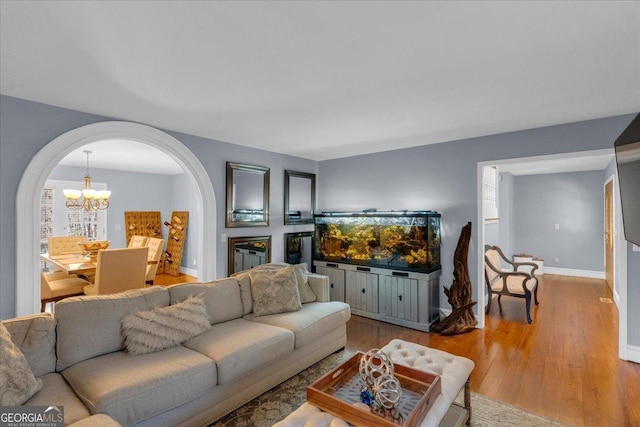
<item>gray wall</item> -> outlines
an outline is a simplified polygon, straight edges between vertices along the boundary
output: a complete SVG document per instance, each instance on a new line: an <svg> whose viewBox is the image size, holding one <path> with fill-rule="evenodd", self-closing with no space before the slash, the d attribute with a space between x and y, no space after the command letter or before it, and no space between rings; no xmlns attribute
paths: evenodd
<svg viewBox="0 0 640 427"><path fill-rule="evenodd" d="M582 172L521 176L515 176L513 192L514 209L513 216L513 234L515 239L512 253L526 253L544 259L545 266L604 272L604 185L605 177L603 171ZM555 224L559 224L559 230L555 229Z"/></svg>
<svg viewBox="0 0 640 427"><path fill-rule="evenodd" d="M477 162L613 148L613 142L632 119L632 115L616 117L561 125L424 146L320 162L318 179L319 199L319 210L357 210L373 207L380 209L432 209L442 213L442 273L441 284L448 287L452 280L452 259L461 228L469 221L473 222L472 240L470 245L469 268L471 277L475 282L477 275L476 261L478 250L477 225ZM638 292L633 300L629 300L630 307L640 303ZM441 305L447 307L446 299L442 290L440 296ZM473 291L475 300L479 283L475 284ZM637 268L631 260L629 268ZM630 278L628 286L635 286Z"/></svg>
<svg viewBox="0 0 640 427"><path fill-rule="evenodd" d="M216 239L216 258L208 261L216 263L217 277L224 277L227 273L227 243L221 241L221 233L225 233L230 237L237 236L272 235L272 256L274 261L282 261L284 257L284 233L313 230L313 225L283 226L283 190L285 169L317 174L317 163L313 161L170 131L165 131L182 143L197 156L210 177L214 190L216 201L215 217L218 236L200 236L205 239ZM17 286L15 274L16 254L15 234L16 216L16 194L21 177L32 157L44 146L62 134L88 124L112 120L108 118L0 95L0 196L4 202L0 205L0 319L15 316L15 291ZM271 167L270 223L268 227L224 229L225 197L225 177L227 161ZM213 220L212 213L204 212L204 221ZM106 181L96 176L95 181ZM193 259L191 252L188 259Z"/></svg>
<svg viewBox="0 0 640 427"><path fill-rule="evenodd" d="M500 173L499 178L499 215L500 219L499 226L499 238L500 246L508 256L514 253L513 249L515 239L513 229L514 201L513 192L514 194L514 176L510 173ZM487 242L486 237L485 238L485 242Z"/></svg>

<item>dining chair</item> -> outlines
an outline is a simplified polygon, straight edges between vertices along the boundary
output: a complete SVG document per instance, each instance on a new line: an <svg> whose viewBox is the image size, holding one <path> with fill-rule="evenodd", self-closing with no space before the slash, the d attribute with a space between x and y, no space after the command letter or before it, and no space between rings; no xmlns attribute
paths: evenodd
<svg viewBox="0 0 640 427"><path fill-rule="evenodd" d="M75 275L71 275L65 272L45 273L41 271L41 312L45 312L46 304L50 302L56 302L71 296L84 295L84 287L91 283L86 280L82 279Z"/></svg>
<svg viewBox="0 0 640 427"><path fill-rule="evenodd" d="M50 256L55 256L71 254L82 254L84 249L78 244L86 242L86 236L52 236L48 238L48 252Z"/></svg>
<svg viewBox="0 0 640 427"><path fill-rule="evenodd" d="M100 250L98 254L96 270L94 283L89 285L84 288L84 293L88 295L108 294L120 292L131 289L142 288L145 286L148 247L142 247L140 248L128 248Z"/></svg>
<svg viewBox="0 0 640 427"><path fill-rule="evenodd" d="M47 251L50 256L73 255L75 254L80 255L84 252L80 244L86 241L86 236L50 236L48 239L48 247ZM52 270L55 272L63 271L57 268Z"/></svg>
<svg viewBox="0 0 640 427"><path fill-rule="evenodd" d="M136 248L143 247L147 246L148 236L133 235L130 240L127 247L130 248Z"/></svg>
<svg viewBox="0 0 640 427"><path fill-rule="evenodd" d="M154 285L154 281L162 255L164 250L164 246L165 240L151 237L147 239L148 255L146 271L146 283L150 285Z"/></svg>

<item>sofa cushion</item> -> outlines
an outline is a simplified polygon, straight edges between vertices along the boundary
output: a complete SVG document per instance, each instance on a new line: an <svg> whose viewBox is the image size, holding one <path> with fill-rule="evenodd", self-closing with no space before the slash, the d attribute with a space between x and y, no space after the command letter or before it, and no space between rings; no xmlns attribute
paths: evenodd
<svg viewBox="0 0 640 427"><path fill-rule="evenodd" d="M321 303L317 302L304 304L300 310L296 312L285 313L262 316L246 315L245 319L286 329L292 331L295 335L295 348L300 348L316 340L336 328L344 325L350 319L350 310L349 305L341 302L332 302Z"/></svg>
<svg viewBox="0 0 640 427"><path fill-rule="evenodd" d="M267 270L253 270L250 272L251 282L251 292L253 300L253 313L257 316L295 311L299 310L301 306L300 296L298 288L295 274L292 267L286 267L275 271Z"/></svg>
<svg viewBox="0 0 640 427"><path fill-rule="evenodd" d="M209 318L204 305L203 294L188 298L182 302L165 307L159 307L149 311L135 312L122 318L122 330L124 338L124 345L127 352L131 354L143 354L150 353L175 346L195 336L205 332L210 328Z"/></svg>
<svg viewBox="0 0 640 427"><path fill-rule="evenodd" d="M121 318L132 312L150 310L157 307L163 307L169 305L169 293L165 287L154 286L149 288L131 290L116 294L73 297L63 300L56 304L55 316L57 321L57 370L61 371L81 361L123 349L123 341L121 331Z"/></svg>
<svg viewBox="0 0 640 427"><path fill-rule="evenodd" d="M208 315L212 324L214 324L242 317L243 313L243 309L238 282L235 278L226 278L203 283L188 283L169 286L168 288L171 299L171 305L183 301L190 296L204 294L204 300Z"/></svg>
<svg viewBox="0 0 640 427"><path fill-rule="evenodd" d="M42 381L35 378L25 357L17 346L12 342L11 335L4 325L0 323L0 406L13 406L20 405L26 401L42 387Z"/></svg>
<svg viewBox="0 0 640 427"><path fill-rule="evenodd" d="M64 406L65 426L83 419L91 415L89 411L72 389L65 379L58 373L50 373L39 377L43 383L43 388L24 404L26 405L37 406Z"/></svg>
<svg viewBox="0 0 640 427"><path fill-rule="evenodd" d="M186 341L183 345L188 348L207 356L216 361L218 384L225 384L245 375L290 353L294 348L294 336L291 331L277 327L248 321L243 319L237 319L214 325L210 331Z"/></svg>
<svg viewBox="0 0 640 427"><path fill-rule="evenodd" d="M209 358L181 346L154 353L141 355L130 355L125 352L116 352L80 362L61 372L92 414L105 413L123 425L131 425L179 406L200 396L215 386L217 380L215 362Z"/></svg>
<svg viewBox="0 0 640 427"><path fill-rule="evenodd" d="M47 373L55 372L56 358L55 350L56 336L56 322L49 313L41 313L37 314L1 321L10 333L12 341L16 344L25 357L35 377L38 377Z"/></svg>

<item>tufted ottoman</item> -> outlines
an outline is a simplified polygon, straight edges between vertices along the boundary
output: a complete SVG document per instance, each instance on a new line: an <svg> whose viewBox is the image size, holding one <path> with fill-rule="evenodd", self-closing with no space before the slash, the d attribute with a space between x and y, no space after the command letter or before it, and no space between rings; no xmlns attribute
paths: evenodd
<svg viewBox="0 0 640 427"><path fill-rule="evenodd" d="M459 425L460 416L464 415L464 411L454 414L448 413L458 393L464 386L464 407L468 413L467 425L471 416L469 377L474 367L474 362L466 358L453 355L446 352L397 339L394 339L381 349L392 359L394 363L440 375L441 379L441 393L421 423L421 427L435 427L441 425ZM305 403L285 419L274 425L278 427L336 427L349 426L346 422L322 411L309 403Z"/></svg>

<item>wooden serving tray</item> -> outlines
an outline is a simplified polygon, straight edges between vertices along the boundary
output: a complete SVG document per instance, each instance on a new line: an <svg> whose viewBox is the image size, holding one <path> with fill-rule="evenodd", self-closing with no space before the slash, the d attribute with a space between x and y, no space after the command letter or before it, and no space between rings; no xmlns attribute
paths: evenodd
<svg viewBox="0 0 640 427"><path fill-rule="evenodd" d="M388 410L378 414L360 402L360 388L363 384L359 374L359 365L360 359L364 353L358 352L343 364L324 375L307 387L307 401L323 410L336 416L356 426L369 427L379 426L384 427L414 427L420 424L441 392L441 381L440 376L395 364L395 376L400 382L403 391L401 399L396 409L396 415L400 413L400 417L393 417Z"/></svg>

